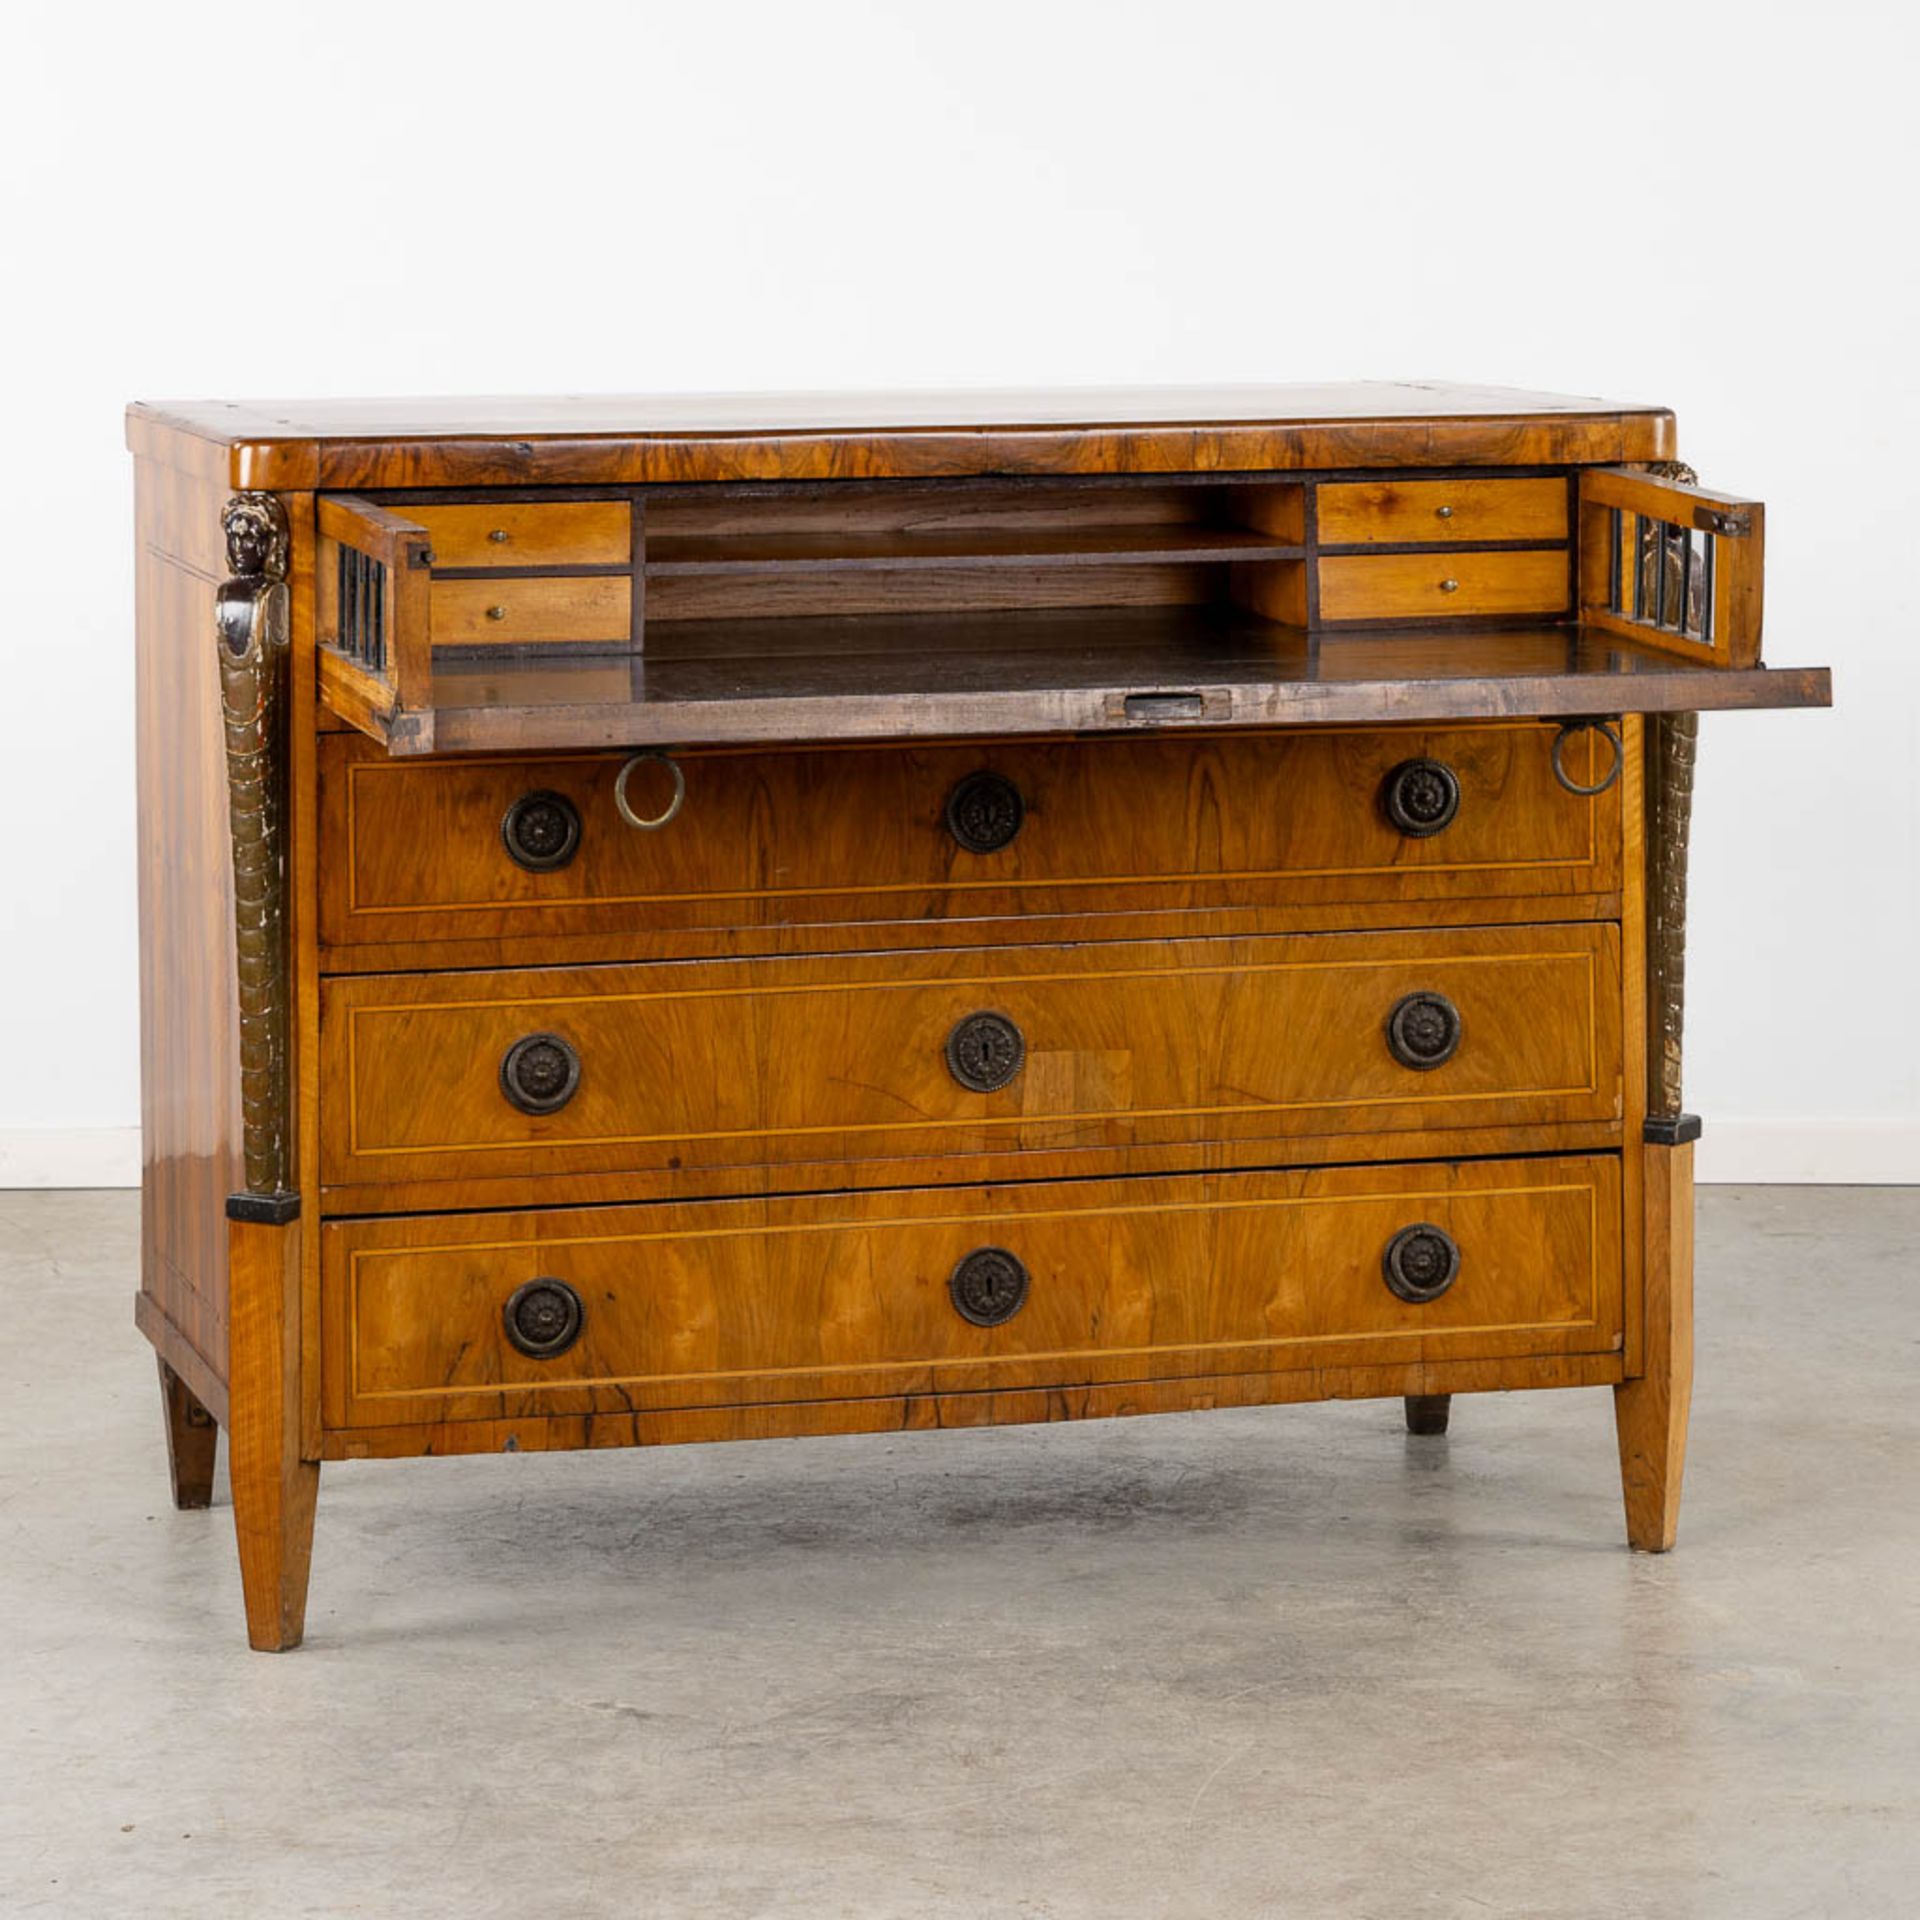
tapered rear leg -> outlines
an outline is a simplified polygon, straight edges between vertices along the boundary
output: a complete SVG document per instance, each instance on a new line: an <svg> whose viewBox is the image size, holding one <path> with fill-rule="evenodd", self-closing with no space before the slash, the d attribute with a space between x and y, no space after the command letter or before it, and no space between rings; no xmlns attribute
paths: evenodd
<svg viewBox="0 0 1920 1920"><path fill-rule="evenodd" d="M1451 1401L1451 1394L1407 1395L1404 1400L1405 1420L1408 1433L1417 1436L1435 1436L1447 1434Z"/></svg>
<svg viewBox="0 0 1920 1920"><path fill-rule="evenodd" d="M1657 1553L1671 1549L1676 1537L1691 1395L1693 1360L1693 1143L1672 1146L1649 1145L1645 1150L1645 1251L1644 1371L1615 1388L1615 1409L1628 1539L1635 1550Z"/></svg>
<svg viewBox="0 0 1920 1920"><path fill-rule="evenodd" d="M212 1415L205 1409L163 1358L158 1363L173 1502L181 1510L206 1509L211 1503L219 1429Z"/></svg>

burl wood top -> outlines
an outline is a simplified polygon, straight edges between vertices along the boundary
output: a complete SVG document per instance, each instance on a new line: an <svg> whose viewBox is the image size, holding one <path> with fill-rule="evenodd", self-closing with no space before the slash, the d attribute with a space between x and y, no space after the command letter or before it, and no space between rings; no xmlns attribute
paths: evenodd
<svg viewBox="0 0 1920 1920"><path fill-rule="evenodd" d="M587 397L137 403L128 409L127 440L134 451L226 486L278 489L885 478L1003 473L1124 473L1402 466L1604 463L1672 458L1676 447L1672 413L1658 407L1486 386L1423 381L1336 384L878 393L696 394Z"/></svg>

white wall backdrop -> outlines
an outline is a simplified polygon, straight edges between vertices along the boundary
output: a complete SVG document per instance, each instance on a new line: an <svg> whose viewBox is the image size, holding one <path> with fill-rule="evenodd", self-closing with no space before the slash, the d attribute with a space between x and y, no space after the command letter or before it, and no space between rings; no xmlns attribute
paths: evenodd
<svg viewBox="0 0 1920 1920"><path fill-rule="evenodd" d="M1689 1104L1706 1112L1708 1177L1920 1180L1920 1049L1912 1006L1920 765L1912 536L1920 426L1915 379L1916 16L1904 6L1375 4L1350 8L1096 0L591 6L566 0L241 8L180 0L161 7L30 6L9 30L4 157L5 605L0 624L0 1184L123 1181L138 1175L130 484L119 413L126 398L1446 376L1671 404L1707 481L1770 503L1769 655L1836 667L1833 714L1711 717L1703 725L1690 992Z"/></svg>

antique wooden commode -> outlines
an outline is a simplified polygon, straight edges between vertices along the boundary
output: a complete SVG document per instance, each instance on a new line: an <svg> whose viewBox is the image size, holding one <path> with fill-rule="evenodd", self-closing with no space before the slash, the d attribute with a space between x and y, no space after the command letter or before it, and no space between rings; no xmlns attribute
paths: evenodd
<svg viewBox="0 0 1920 1920"><path fill-rule="evenodd" d="M1701 709L1826 704L1824 670L1760 666L1762 508L1696 486L1663 410L1477 387L1367 386L1102 393L136 406L145 1192L140 1324L159 1351L177 1503L205 1507L225 1426L250 1638L265 1649L299 1642L321 1460L1016 1422L1350 1396L1403 1396L1415 1432L1441 1430L1454 1392L1612 1385L1631 1544L1673 1543L1689 1392L1692 1121L1680 1109L1681 944L1695 716Z"/></svg>

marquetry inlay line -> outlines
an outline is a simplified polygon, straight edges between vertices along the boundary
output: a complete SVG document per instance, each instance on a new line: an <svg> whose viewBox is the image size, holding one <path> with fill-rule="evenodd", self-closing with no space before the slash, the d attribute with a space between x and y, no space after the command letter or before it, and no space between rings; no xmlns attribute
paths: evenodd
<svg viewBox="0 0 1920 1920"><path fill-rule="evenodd" d="M1467 1201L1594 1192L1595 1181L1490 1186L1415 1186L1347 1194L1285 1195L1026 1210L975 1210L872 1220L848 1219L572 1235L544 1235L519 1239L423 1241L417 1245L350 1249L352 1262L538 1249L547 1251L564 1247L773 1237L836 1232L863 1233L925 1227L986 1226L1004 1223L1222 1213L1305 1207L1393 1205L1417 1201ZM765 1200L676 1203L680 1206L765 1206L777 1203ZM1263 1176L1242 1174L1225 1176L1236 1180ZM329 1235L344 1231L337 1223L327 1228Z"/></svg>
<svg viewBox="0 0 1920 1920"><path fill-rule="evenodd" d="M1520 1098L1562 1098L1599 1094L1599 1002L1594 951L1513 956L1465 956L1422 971L1422 979L1434 979L1447 965L1546 960L1583 966L1587 1001L1587 1081L1561 1085L1506 1084L1480 1092L1440 1093L1400 1089L1383 1095L1326 1095L1292 1100L1063 1110L1031 1110L1005 1115L955 1115L924 1119L847 1120L654 1133L570 1134L558 1138L431 1142L413 1145L371 1143L364 1134L359 1099L359 1023L361 1016L494 1007L543 1007L729 996L694 993L551 1000L384 1006L352 1009L347 1031L350 1098L347 1116L348 1151L389 1157L532 1151L572 1151L595 1147L673 1142L777 1139L877 1133L910 1133L1062 1125L1120 1119L1136 1121L1408 1106L1442 1108ZM1165 977L1186 972L1202 975L1295 970L1283 967L1144 971L1137 975L1058 976L1061 980ZM1405 967L1411 963L1327 963L1327 970ZM1035 1056L1105 1050L1033 1047ZM944 981L882 984L952 985ZM1027 982L989 981L1002 987Z"/></svg>
<svg viewBox="0 0 1920 1920"><path fill-rule="evenodd" d="M1065 1361L1163 1358L1198 1353L1244 1353L1353 1342L1454 1340L1488 1334L1575 1333L1599 1324L1599 1234L1597 1182L1556 1186L1465 1189L1383 1194L1282 1197L1263 1200L1185 1203L1000 1215L987 1214L873 1222L830 1222L695 1232L581 1237L564 1241L457 1243L410 1249L353 1249L349 1255L348 1296L350 1396L355 1401L462 1398L469 1395L658 1386L687 1382L865 1374L934 1374ZM1584 1194L1587 1198L1588 1303L1585 1318L1475 1324L1460 1327L1381 1329L1115 1347L1081 1347L904 1361L874 1360L823 1361L802 1366L605 1376L368 1390L360 1386L360 1296L364 1266L376 1262L533 1248L544 1254L566 1246L767 1237L806 1232L871 1233L882 1229L960 1224L979 1227L1057 1219L1104 1220L1134 1216L1360 1204L1386 1205Z"/></svg>
<svg viewBox="0 0 1920 1920"><path fill-rule="evenodd" d="M642 993L511 996L482 999L379 1002L352 1007L353 1020L376 1015L547 1008L588 1005L604 1006L738 998L754 999L839 992L923 991L982 988L1010 992L1041 985L1319 972L1418 971L1423 975L1449 968L1591 961L1592 948L1572 944L1564 948L1516 953L1474 954L1411 954L1375 960L1313 960L1122 968L1089 968L1057 972L953 974L933 973L901 979L845 978L820 982L671 989ZM731 960L704 964L732 965ZM747 967L769 963L748 961Z"/></svg>

